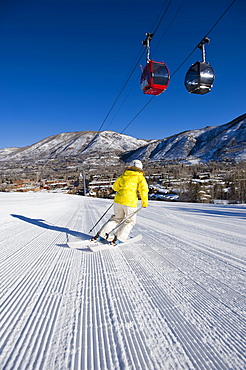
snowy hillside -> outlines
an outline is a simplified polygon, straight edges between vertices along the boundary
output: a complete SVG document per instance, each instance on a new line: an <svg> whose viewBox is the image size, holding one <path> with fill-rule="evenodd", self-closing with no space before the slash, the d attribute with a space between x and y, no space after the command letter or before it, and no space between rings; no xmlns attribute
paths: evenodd
<svg viewBox="0 0 246 370"><path fill-rule="evenodd" d="M98 133L91 131L84 131L80 132L64 133L48 137L30 146L13 151L7 151L4 149L0 151L0 160L5 161L30 161L32 162L39 159L51 159L62 158L70 156L73 157L78 156L86 158L90 156L97 156L101 154L109 154L116 153L118 156L127 151L139 148L139 147L147 144L147 140L136 139L126 135L120 134L110 131L105 131Z"/></svg>
<svg viewBox="0 0 246 370"><path fill-rule="evenodd" d="M174 369L241 370L246 368L245 356L246 344L245 314L246 230L245 226L246 214L246 205L233 205L227 206L198 204L151 202L148 208L140 211L137 224L133 230L132 236L142 232L143 238L141 242L118 247L92 254L88 249L73 250L68 248L67 242L85 238L91 228L113 201L60 194L40 193L0 193L1 211L0 215L1 295L0 368L4 370L11 369L60 370L97 369L110 370L121 369L164 370Z"/></svg>
<svg viewBox="0 0 246 370"><path fill-rule="evenodd" d="M20 148L14 147L12 148L8 148L0 149L0 160L4 159L2 160L4 160L8 158L14 153L20 150L18 149Z"/></svg>
<svg viewBox="0 0 246 370"><path fill-rule="evenodd" d="M203 129L197 130L187 131L174 136L153 142L130 153L124 155L124 159L129 161L138 158L144 160L149 160L154 161L165 160L169 161L190 160L198 159L204 161L233 160L246 160L246 113L231 122L220 126L207 127Z"/></svg>
<svg viewBox="0 0 246 370"><path fill-rule="evenodd" d="M23 165L28 162L33 164L37 161L58 160L62 161L67 158L83 161L83 163L95 163L99 157L105 161L101 165L105 165L116 162L121 158L127 162L137 158L144 160L149 160L154 162L162 160L171 161L195 160L210 161L233 160L237 161L246 160L246 113L231 122L220 126L207 127L202 129L183 132L168 138L157 140L146 140L138 139L111 131L103 131L99 133L92 131L88 131L64 133L48 137L30 146L22 148L10 148L0 149L0 161L7 163L12 163L17 162Z"/></svg>

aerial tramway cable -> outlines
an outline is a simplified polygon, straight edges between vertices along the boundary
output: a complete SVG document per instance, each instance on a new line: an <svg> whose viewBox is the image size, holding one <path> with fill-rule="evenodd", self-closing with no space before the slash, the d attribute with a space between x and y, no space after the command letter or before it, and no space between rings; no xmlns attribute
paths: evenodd
<svg viewBox="0 0 246 370"><path fill-rule="evenodd" d="M143 93L149 95L159 95L165 91L168 86L170 79L170 73L168 68L164 62L159 62L155 61L150 58L150 42L160 25L172 2L172 0L170 0L157 25L153 33L146 33L146 39L142 43L146 50L146 61L147 63L142 72L140 83Z"/></svg>
<svg viewBox="0 0 246 370"><path fill-rule="evenodd" d="M225 15L231 7L236 1L237 0L233 0L214 24L206 34L204 37L204 38L208 36L220 21ZM125 127L122 132L124 132L130 125L148 105L153 99L156 96L153 96L148 103L144 105L144 106L135 116ZM172 74L170 77L171 79L177 72L184 64L194 52L197 48L197 44L196 46L192 51L184 60L179 66Z"/></svg>
<svg viewBox="0 0 246 370"><path fill-rule="evenodd" d="M236 1L237 0L233 0L230 4L218 19L210 29L205 35L203 38L203 39L209 35L219 22L224 16L231 7ZM195 46L195 47L190 53L179 66L173 73L171 76L171 79L177 72L184 64L190 57L195 51L197 48L197 46Z"/></svg>
<svg viewBox="0 0 246 370"><path fill-rule="evenodd" d="M133 63L133 66L128 74L128 75L122 87L117 95L104 120L100 126L98 132L100 131L105 123L116 104L123 92L133 74L136 68L139 64L139 62L141 59L144 53L144 51L141 51L140 56L135 59L137 61ZM153 32L153 36L154 35L160 26L160 25L168 10L173 0L170 0L167 6L164 10L158 23ZM159 14L154 23L156 23L158 18L159 18L160 12ZM164 3L164 5L163 8L165 5ZM162 11L163 7L161 10Z"/></svg>
<svg viewBox="0 0 246 370"><path fill-rule="evenodd" d="M122 87L116 97L107 114L100 126L98 130L94 136L91 140L82 151L82 153L87 149L96 138L97 137L108 118L115 106L123 92L126 87L136 68L139 64L139 62L141 59L145 51L141 51L140 56L136 58L136 61L130 71ZM163 12L161 17L156 27L155 28L154 33L156 32L160 25L165 15L173 0L170 0L167 6ZM149 103L147 103L134 118L134 120L148 104ZM154 23L156 23L159 16L161 12L160 12ZM162 11L163 7L161 10Z"/></svg>
<svg viewBox="0 0 246 370"><path fill-rule="evenodd" d="M99 130L87 146L83 150L82 152L88 148L88 147L91 143L96 137L105 123L116 104L124 90L130 79L136 67L136 65L129 74L126 80L118 94L107 115L104 120L100 126ZM206 34L204 37L207 37L217 25L220 21L225 15L231 7L236 1L237 0L233 0L218 19L217 20ZM154 94L149 101L143 106L133 118L124 128L121 132L122 133L131 125L136 118L140 115L153 99L155 96ZM197 44L195 47L178 67L172 74L169 78L172 78L190 57L194 52L197 48ZM161 23L166 13L172 2L172 0L170 0L159 21L153 33L154 34L155 34ZM170 22L172 23L175 17L177 16L178 12L181 8L185 0L183 2L176 13L172 21ZM143 52L140 57L138 61L139 61L142 56L144 52ZM170 27L171 24L169 26Z"/></svg>

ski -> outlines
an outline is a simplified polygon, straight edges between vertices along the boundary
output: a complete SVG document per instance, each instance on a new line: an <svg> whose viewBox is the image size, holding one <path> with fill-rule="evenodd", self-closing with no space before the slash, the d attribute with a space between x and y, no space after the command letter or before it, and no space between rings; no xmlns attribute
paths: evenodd
<svg viewBox="0 0 246 370"><path fill-rule="evenodd" d="M102 241L91 241L91 239L87 239L83 240L80 240L72 242L67 242L67 245L72 249L79 249L84 246L87 246L92 245L96 246L100 244L104 244L104 243L108 244L108 241L106 239Z"/></svg>
<svg viewBox="0 0 246 370"><path fill-rule="evenodd" d="M116 246L110 244L110 242L100 242L96 244L91 244L87 245L89 249L93 252L96 252L109 249L113 249L116 247L124 246L128 244L137 242L141 240L142 239L142 235L140 234L136 235L138 236L132 237L128 239L124 242L116 245Z"/></svg>
<svg viewBox="0 0 246 370"><path fill-rule="evenodd" d="M80 249L83 247L88 247L91 251L95 252L107 249L115 248L115 246L110 244L111 240L93 241L89 239L84 239L86 240L82 240L71 242L67 242L67 245L72 249ZM141 240L142 239L142 235L140 234L138 235L130 238L124 242L117 245L118 246L123 246L127 244L136 242Z"/></svg>

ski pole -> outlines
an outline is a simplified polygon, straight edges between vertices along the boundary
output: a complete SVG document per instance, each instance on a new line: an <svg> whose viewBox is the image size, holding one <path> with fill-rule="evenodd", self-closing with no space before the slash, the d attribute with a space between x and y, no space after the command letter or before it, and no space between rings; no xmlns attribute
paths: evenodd
<svg viewBox="0 0 246 370"><path fill-rule="evenodd" d="M110 234L116 230L118 228L129 219L135 214L140 211L141 208L143 208L142 205L141 207L132 213L124 219L113 229L107 234L107 240L109 236L109 234Z"/></svg>
<svg viewBox="0 0 246 370"><path fill-rule="evenodd" d="M109 210L113 205L114 204L113 202L110 206L104 213L92 228L89 232L92 232L93 228L94 229L104 216Z"/></svg>

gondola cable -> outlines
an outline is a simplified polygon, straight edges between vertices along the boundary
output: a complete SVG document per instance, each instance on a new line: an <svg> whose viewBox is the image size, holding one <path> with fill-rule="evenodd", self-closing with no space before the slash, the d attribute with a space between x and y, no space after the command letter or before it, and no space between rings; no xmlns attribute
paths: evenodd
<svg viewBox="0 0 246 370"><path fill-rule="evenodd" d="M165 31L159 41L157 45L156 44L156 48L157 48L163 39L169 29L177 16L180 11L186 0L183 0L181 4L171 20Z"/></svg>
<svg viewBox="0 0 246 370"><path fill-rule="evenodd" d="M155 30L151 33L154 35L157 31L160 26L160 25L164 18L173 0L170 0L161 17L156 27L155 26Z"/></svg>
<svg viewBox="0 0 246 370"><path fill-rule="evenodd" d="M125 127L119 134L123 134L124 132L131 124L141 113L148 105L154 98L156 96L152 96L149 100L142 108L134 117ZM112 141L105 150L105 152L108 151L108 150L111 146L113 143Z"/></svg>
<svg viewBox="0 0 246 370"><path fill-rule="evenodd" d="M127 77L125 82L117 95L115 100L109 110L109 111L106 116L99 128L97 134L101 130L112 111L123 92L125 88L133 74L135 70L138 65L140 60L142 57L144 53L144 51L142 51L140 56L135 59L136 60L137 58L137 61L133 63L133 67L132 67L130 72ZM173 0L170 0L161 17L153 33L154 35L158 29L170 6ZM159 17L158 15L157 19Z"/></svg>
<svg viewBox="0 0 246 370"><path fill-rule="evenodd" d="M208 36L220 21L231 7L236 1L237 0L233 0L227 8L218 19L210 29L205 35L203 38L203 39L207 37L209 37ZM178 71L190 57L195 51L197 49L197 45L192 51L184 60L174 72L172 73L171 78L175 75Z"/></svg>
<svg viewBox="0 0 246 370"><path fill-rule="evenodd" d="M149 101L143 106L133 118L124 128L121 132L121 135L127 129L152 101L154 99L155 95L153 95ZM205 37L207 37L217 25L220 21L225 15L231 7L236 1L237 0L233 0L230 4L218 19L206 34ZM194 52L197 48L197 45L192 51L184 60L174 72L170 77L171 79L177 72L184 64ZM99 133L101 131L98 131L95 136L82 152L84 152L94 140ZM124 89L122 88L120 92L117 97L117 100L115 100L114 105L114 107ZM155 33L164 17L164 14L155 29L154 33ZM128 79L127 78L127 83L125 83L123 87L125 88L125 87L133 72L132 72ZM169 7L172 1L172 0L169 1L168 7ZM104 124L106 120L106 118L103 123ZM108 148L107 149L112 145L110 144ZM111 112L113 108L109 111ZM100 128L100 130L102 126L101 124ZM166 15L166 11L165 9L165 13ZM107 118L109 115L108 113Z"/></svg>
<svg viewBox="0 0 246 370"><path fill-rule="evenodd" d="M134 72L139 63L139 62L142 57L144 53L144 51L142 51L140 56L138 57L137 61L134 66L131 70L126 80L116 97L105 118L101 124L98 130L91 140L90 141L82 151L81 154L88 148L97 137L112 111L118 101L124 90ZM160 25L165 15L173 0L170 0L161 17L156 27L155 28L154 33L156 32ZM143 109L147 106L145 104L144 108L140 110L139 115ZM159 16L160 15L158 15L157 20ZM155 23L157 22L156 20ZM134 120L136 117L135 115L135 117Z"/></svg>
<svg viewBox="0 0 246 370"><path fill-rule="evenodd" d="M218 19L206 34L205 37L207 37L212 31L220 21L225 15L231 7L236 1L237 0L233 0L230 4ZM147 106L153 99L156 96L153 96L150 100L135 116L126 126L123 130L122 132L124 132L130 125L139 115ZM193 50L185 59L179 66L175 71L170 77L171 79L183 65L189 58L194 52L197 48L197 45Z"/></svg>
<svg viewBox="0 0 246 370"><path fill-rule="evenodd" d="M177 16L183 5L186 0L183 0L183 1L174 15L170 22L161 38L161 39L157 46L158 46L172 24ZM112 119L107 127L107 129L108 129L114 120L125 102L133 88L134 85L133 84L130 90L122 102L120 106ZM143 55L145 53L143 52L142 52L140 57L138 60L137 65L139 62L139 61ZM157 27L156 27L154 32L156 32L156 31L160 24L160 22L159 22ZM139 76L134 83L134 84L139 80ZM172 4L170 3L169 2L168 7ZM162 20L164 16L162 16L161 20ZM165 12L165 14L167 10L166 8ZM133 68L136 68L137 64L136 66ZM142 112L142 109L141 110Z"/></svg>
<svg viewBox="0 0 246 370"><path fill-rule="evenodd" d="M173 0L170 0L166 8L153 33L146 33L146 39L142 43L146 50L146 60L147 64L142 71L141 80L140 79L141 88L144 94L151 95L159 95L165 91L168 86L170 79L170 73L168 68L164 62L156 62L150 58L150 42L159 27L171 4Z"/></svg>

